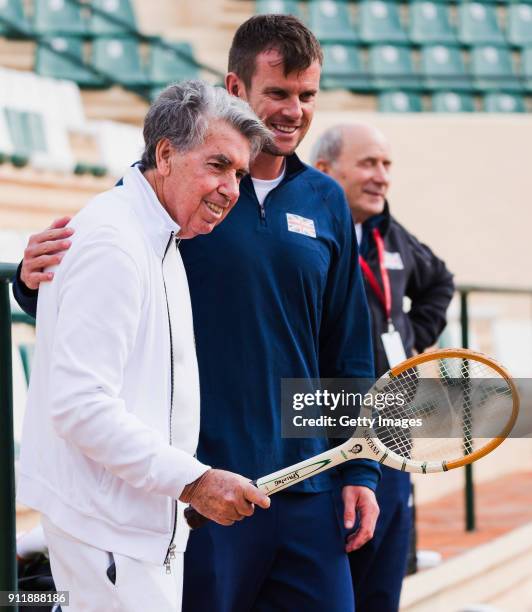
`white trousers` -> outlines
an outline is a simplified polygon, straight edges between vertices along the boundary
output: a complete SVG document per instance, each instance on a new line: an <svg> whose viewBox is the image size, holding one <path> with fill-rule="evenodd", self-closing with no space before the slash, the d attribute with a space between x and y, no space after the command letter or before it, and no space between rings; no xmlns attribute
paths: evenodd
<svg viewBox="0 0 532 612"><path fill-rule="evenodd" d="M166 567L138 560L122 555L98 549L67 534L43 516L42 523L49 550L52 573L57 591L69 591L69 607L65 608L69 612L149 612L153 611L170 612L177 612L181 610L184 553L176 553L175 558L171 560L171 573L167 573ZM114 585L107 575L107 569L114 560L116 570L116 579Z"/></svg>

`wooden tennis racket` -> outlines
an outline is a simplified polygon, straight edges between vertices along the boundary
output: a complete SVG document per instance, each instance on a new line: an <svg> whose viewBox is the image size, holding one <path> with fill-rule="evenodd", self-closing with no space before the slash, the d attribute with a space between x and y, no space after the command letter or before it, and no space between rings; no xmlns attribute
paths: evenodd
<svg viewBox="0 0 532 612"><path fill-rule="evenodd" d="M368 392L374 397L378 394L390 393L408 399L377 409L372 406L363 406L359 416L377 421L373 426L357 427L349 440L320 454L257 479L253 484L267 494L271 495L319 473L354 459L372 459L397 470L419 473L443 472L470 464L485 456L499 446L510 433L517 419L519 408L519 395L511 376L501 365L485 355L464 349L447 349L425 353L408 359L385 373ZM192 529L200 526L207 520L190 506L184 513ZM417 432L413 424L419 422L423 423Z"/></svg>

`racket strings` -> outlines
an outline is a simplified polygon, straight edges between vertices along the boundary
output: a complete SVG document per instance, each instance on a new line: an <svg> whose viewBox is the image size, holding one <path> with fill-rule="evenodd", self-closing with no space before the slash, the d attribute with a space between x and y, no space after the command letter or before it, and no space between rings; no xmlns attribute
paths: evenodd
<svg viewBox="0 0 532 612"><path fill-rule="evenodd" d="M427 361L404 371L378 388L380 393L391 394L395 400L375 410L372 417L376 418L375 434L388 449L406 459L417 461L440 461L457 459L479 450L502 432L511 417L513 406L512 390L507 380L490 366L473 358L466 359L453 357Z"/></svg>

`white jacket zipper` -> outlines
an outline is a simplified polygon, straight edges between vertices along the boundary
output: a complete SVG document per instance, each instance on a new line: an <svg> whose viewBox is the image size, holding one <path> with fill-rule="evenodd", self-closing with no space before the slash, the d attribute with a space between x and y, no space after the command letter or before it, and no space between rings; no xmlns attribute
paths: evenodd
<svg viewBox="0 0 532 612"><path fill-rule="evenodd" d="M171 373L171 399L169 415L169 442L172 446L172 418L174 398L174 373L173 350L173 346L172 329L170 317L169 307L166 289L166 282L163 275L163 282L165 290L165 296L167 307L169 325L170 341ZM164 562L167 574L171 574L171 560L175 558L175 551L176 545L174 544L177 522L177 502L174 498L173 503L172 535ZM163 261L169 248L173 248L171 243L175 241L175 248L177 249L180 241L174 237L174 232L171 232L169 240L163 257Z"/></svg>

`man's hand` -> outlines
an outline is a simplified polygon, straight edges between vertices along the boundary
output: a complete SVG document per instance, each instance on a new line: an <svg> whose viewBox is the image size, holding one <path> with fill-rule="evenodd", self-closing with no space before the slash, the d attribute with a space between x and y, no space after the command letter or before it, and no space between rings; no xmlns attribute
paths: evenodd
<svg viewBox="0 0 532 612"><path fill-rule="evenodd" d="M380 511L376 499L375 493L369 488L362 486L344 486L342 492L342 496L344 504L344 525L346 529L352 529L355 523L356 514L359 514L360 523L358 529L352 534L348 536L345 552L351 552L358 549L373 537L374 532L377 519Z"/></svg>
<svg viewBox="0 0 532 612"><path fill-rule="evenodd" d="M258 489L247 479L237 474L227 471L215 469L210 469L195 481L185 486L180 500L190 505L205 517L225 526L231 525L236 521L252 515L254 511L254 503L265 509L270 507L270 499Z"/></svg>
<svg viewBox="0 0 532 612"><path fill-rule="evenodd" d="M54 278L52 272L43 273L43 269L49 266L59 264L63 257L65 251L70 247L71 241L67 239L74 233L73 229L65 227L71 219L70 217L64 217L53 222L51 226L45 230L30 237L28 244L24 252L24 257L21 270L21 279L26 286L30 289L36 290L41 282L50 281Z"/></svg>

